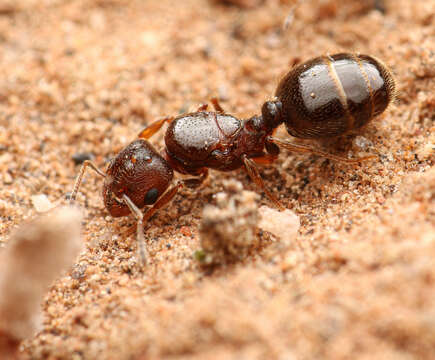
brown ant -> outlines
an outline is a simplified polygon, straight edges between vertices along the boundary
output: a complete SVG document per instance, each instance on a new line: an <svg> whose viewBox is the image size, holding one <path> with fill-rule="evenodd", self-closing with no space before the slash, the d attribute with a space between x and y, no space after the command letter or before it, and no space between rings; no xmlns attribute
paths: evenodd
<svg viewBox="0 0 435 360"><path fill-rule="evenodd" d="M384 111L394 98L395 84L392 74L382 62L370 56L344 53L316 58L299 65L290 71L280 82L276 91L276 98L263 104L261 114L242 121L231 115L226 114L216 99L211 100L215 111L207 111L207 105L203 105L195 112L175 117L168 117L152 123L139 133L139 138L125 147L109 164L106 172L101 171L90 161L85 161L76 180L71 196L71 203L75 199L85 171L88 166L104 178L103 195L106 208L114 218L133 213L137 220L137 238L142 261L145 253L143 224L161 208L171 200L182 186L196 186L202 183L207 176L209 168L222 171L231 171L243 167L252 179L265 193L278 209L284 209L280 202L266 187L260 175L257 164L265 165L273 163L277 158L281 147L295 152L315 154L330 159L352 164L375 157L373 156L350 159L326 153L304 145L296 144L273 137L273 132L280 124L284 123L290 135L301 138L318 138L335 137L359 128ZM169 123L165 136L165 147L161 156L147 140L157 132L165 123ZM171 187L174 171L195 176L191 179L181 180ZM146 205L152 205L144 214L141 209Z"/></svg>

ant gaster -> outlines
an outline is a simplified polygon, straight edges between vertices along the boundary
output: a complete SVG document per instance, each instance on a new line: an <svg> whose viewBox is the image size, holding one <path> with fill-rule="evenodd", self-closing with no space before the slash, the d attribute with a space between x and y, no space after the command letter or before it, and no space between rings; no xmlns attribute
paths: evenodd
<svg viewBox="0 0 435 360"><path fill-rule="evenodd" d="M260 175L257 164L266 165L273 163L277 158L281 147L295 152L315 154L330 159L352 164L375 157L373 156L350 159L326 153L304 145L296 144L274 137L273 132L280 124L284 123L290 135L301 138L322 138L338 136L359 128L384 111L394 98L395 84L392 74L384 64L371 56L343 53L330 56L318 57L297 66L284 76L277 88L274 100L264 102L260 114L243 121L231 115L226 114L216 99L211 100L215 111L207 111L207 105L203 105L195 112L175 117L168 117L151 124L139 133L139 138L124 148L109 164L106 172L100 171L91 161L85 161L76 180L70 201L74 201L87 166L91 168L104 178L103 195L105 206L113 218L133 213L137 220L137 238L142 261L145 257L143 224L174 197L182 186L199 186L207 176L209 168L222 171L231 171L243 167L252 179L279 210L285 209L280 202L266 187ZM165 123L169 124L165 134L165 147L161 155L146 141L157 132ZM171 186L174 170L180 173L196 176L194 178L182 180ZM151 206L144 214L141 209L147 205Z"/></svg>

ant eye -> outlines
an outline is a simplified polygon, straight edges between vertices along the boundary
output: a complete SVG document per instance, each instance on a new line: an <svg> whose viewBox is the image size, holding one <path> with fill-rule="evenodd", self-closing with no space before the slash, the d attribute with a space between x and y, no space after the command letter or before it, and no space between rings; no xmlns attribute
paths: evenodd
<svg viewBox="0 0 435 360"><path fill-rule="evenodd" d="M152 188L146 193L144 201L145 205L149 205L154 204L157 200L159 196L158 190L156 188Z"/></svg>

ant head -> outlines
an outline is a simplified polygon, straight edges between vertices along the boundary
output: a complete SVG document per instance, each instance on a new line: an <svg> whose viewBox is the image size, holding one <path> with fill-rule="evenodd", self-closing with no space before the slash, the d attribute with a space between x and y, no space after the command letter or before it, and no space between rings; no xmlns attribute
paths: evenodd
<svg viewBox="0 0 435 360"><path fill-rule="evenodd" d="M128 215L130 211L127 205L122 200L123 194L127 195L130 199L138 208L142 208L146 205L152 205L165 192L172 180L173 174L173 170L166 161L156 151L147 141L140 139L132 142L117 155L109 164L103 190L103 196L106 207L112 216L115 217Z"/></svg>
<svg viewBox="0 0 435 360"><path fill-rule="evenodd" d="M267 129L272 130L279 126L283 122L282 117L282 104L278 99L273 101L267 101L263 104L262 109L262 118L265 125Z"/></svg>

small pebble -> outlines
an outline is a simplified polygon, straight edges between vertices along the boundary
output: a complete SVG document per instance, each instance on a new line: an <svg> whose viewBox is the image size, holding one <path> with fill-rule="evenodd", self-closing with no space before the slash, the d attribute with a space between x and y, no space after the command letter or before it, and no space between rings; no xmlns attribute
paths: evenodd
<svg viewBox="0 0 435 360"><path fill-rule="evenodd" d="M72 265L82 248L80 233L81 213L76 209L69 207L59 207L56 212L42 215L22 225L11 235L10 244L0 255L0 333L4 331L17 339L23 339L31 336L41 327L41 304L50 284ZM0 340L0 358L4 359Z"/></svg>
<svg viewBox="0 0 435 360"><path fill-rule="evenodd" d="M300 221L298 216L292 211L288 209L281 211L276 210L262 205L259 209L259 213L261 217L259 224L259 228L260 228L271 233L280 239L285 245L289 245L297 236L300 225Z"/></svg>
<svg viewBox="0 0 435 360"><path fill-rule="evenodd" d="M5 185L6 184L9 185L13 183L13 178L10 174L9 172L6 172L3 177L3 181Z"/></svg>
<svg viewBox="0 0 435 360"><path fill-rule="evenodd" d="M190 228L187 226L183 226L180 228L180 232L182 235L190 237L192 234Z"/></svg>
<svg viewBox="0 0 435 360"><path fill-rule="evenodd" d="M37 194L39 195L34 195L31 197L31 201L36 211L40 213L48 212L50 210L54 208L54 206L50 201L45 194Z"/></svg>
<svg viewBox="0 0 435 360"><path fill-rule="evenodd" d="M202 252L198 252L194 255L198 260L202 259L205 264L216 264L236 261L245 258L253 248L259 245L259 240L255 233L256 232L258 217L258 209L256 201L258 197L256 193L243 190L242 183L232 180L224 182L226 193L220 193L216 195L217 206L207 205L204 209L200 229L200 235Z"/></svg>
<svg viewBox="0 0 435 360"><path fill-rule="evenodd" d="M373 146L373 143L369 140L366 138L362 136L356 136L354 140L354 144L362 150L364 151Z"/></svg>

